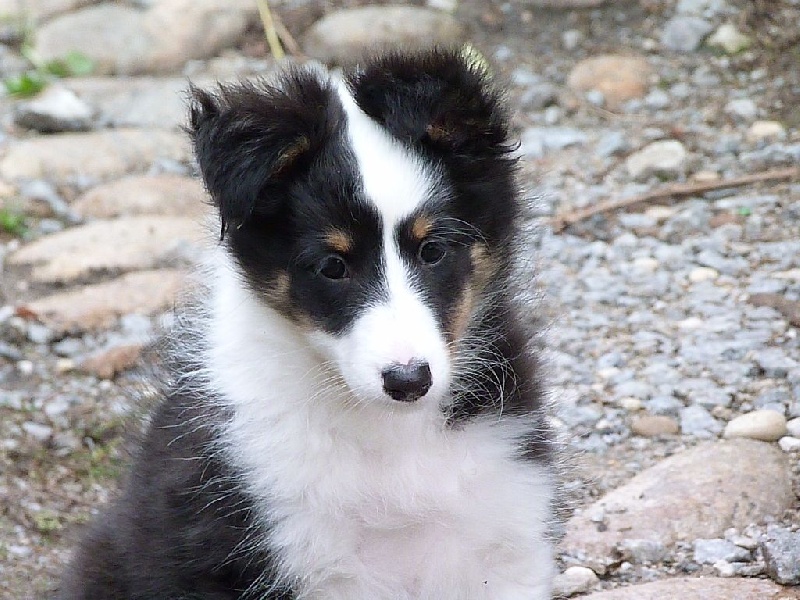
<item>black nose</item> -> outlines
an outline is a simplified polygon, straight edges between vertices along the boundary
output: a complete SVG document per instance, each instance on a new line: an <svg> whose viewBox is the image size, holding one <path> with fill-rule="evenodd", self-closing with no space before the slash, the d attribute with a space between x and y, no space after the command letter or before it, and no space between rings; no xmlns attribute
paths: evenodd
<svg viewBox="0 0 800 600"><path fill-rule="evenodd" d="M432 385L432 377L430 368L427 362L419 361L412 361L408 364L395 363L386 368L382 372L384 391L395 400L406 402L413 402L425 395Z"/></svg>

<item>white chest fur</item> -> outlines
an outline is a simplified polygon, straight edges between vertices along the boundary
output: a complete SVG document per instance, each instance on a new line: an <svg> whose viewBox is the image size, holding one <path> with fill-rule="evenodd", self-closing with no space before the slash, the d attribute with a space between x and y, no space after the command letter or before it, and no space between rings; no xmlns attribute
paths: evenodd
<svg viewBox="0 0 800 600"><path fill-rule="evenodd" d="M473 422L459 431L446 428L437 406L387 407L347 404L346 393L318 361L312 358L287 328L235 286L222 286L212 326L209 361L211 382L236 414L225 433L226 451L246 471L245 486L264 503L258 507L270 526L269 547L280 560L281 575L300 590L300 598L326 600L540 600L548 599L553 567L552 550L545 533L548 525L551 483L545 468L515 458L518 436L525 431L526 423L511 419Z"/></svg>

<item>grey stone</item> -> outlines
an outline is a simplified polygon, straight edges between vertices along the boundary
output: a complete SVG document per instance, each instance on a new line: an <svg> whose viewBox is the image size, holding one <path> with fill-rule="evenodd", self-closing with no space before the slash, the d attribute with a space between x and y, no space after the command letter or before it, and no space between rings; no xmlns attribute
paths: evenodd
<svg viewBox="0 0 800 600"><path fill-rule="evenodd" d="M710 17L715 16L725 11L729 8L725 0L679 0L676 9L677 14L700 15Z"/></svg>
<svg viewBox="0 0 800 600"><path fill-rule="evenodd" d="M560 409L559 413L559 417L568 424L572 426L593 426L603 415L603 411L597 406L589 405L591 406L565 406Z"/></svg>
<svg viewBox="0 0 800 600"><path fill-rule="evenodd" d="M573 566L567 568L564 572L556 576L553 585L553 597L560 598L568 597L591 590L599 581L598 577L591 569L580 566Z"/></svg>
<svg viewBox="0 0 800 600"><path fill-rule="evenodd" d="M758 113L758 108L755 102L750 98L737 98L729 101L725 106L725 112L732 116L747 120L755 118Z"/></svg>
<svg viewBox="0 0 800 600"><path fill-rule="evenodd" d="M768 576L782 585L800 585L800 532L795 532L785 529L776 529L768 532L768 539L762 542L761 547L765 562Z"/></svg>
<svg viewBox="0 0 800 600"><path fill-rule="evenodd" d="M53 351L60 356L67 357L73 357L78 355L85 350L85 343L80 339L72 337L68 337L61 340L53 345Z"/></svg>
<svg viewBox="0 0 800 600"><path fill-rule="evenodd" d="M606 98L602 91L595 89L586 92L585 95L586 100L591 104L595 106L602 107L606 104Z"/></svg>
<svg viewBox="0 0 800 600"><path fill-rule="evenodd" d="M701 564L713 564L719 561L736 562L749 562L752 558L750 551L724 539L712 538L714 539L697 539L694 543L694 561Z"/></svg>
<svg viewBox="0 0 800 600"><path fill-rule="evenodd" d="M37 226L38 232L44 235L55 233L61 231L65 228L64 224L56 219L44 218L39 221Z"/></svg>
<svg viewBox="0 0 800 600"><path fill-rule="evenodd" d="M653 387L641 381L628 381L617 385L614 389L615 396L620 397L635 397L643 400L653 396Z"/></svg>
<svg viewBox="0 0 800 600"><path fill-rule="evenodd" d="M39 442L47 442L53 434L53 428L45 425L30 421L26 421L21 426L24 432Z"/></svg>
<svg viewBox="0 0 800 600"><path fill-rule="evenodd" d="M564 49L569 51L574 50L578 47L583 39L583 33L579 30L571 29L563 32L561 38Z"/></svg>
<svg viewBox="0 0 800 600"><path fill-rule="evenodd" d="M644 539L625 539L619 544L618 549L624 559L634 564L646 565L659 563L669 555L667 548L660 542L656 540Z"/></svg>
<svg viewBox="0 0 800 600"><path fill-rule="evenodd" d="M783 350L776 348L766 348L759 351L755 356L755 361L766 377L775 378L786 378L790 370L795 368L799 365L795 360L787 356Z"/></svg>
<svg viewBox="0 0 800 600"><path fill-rule="evenodd" d="M0 339L0 357L15 362L21 360L24 356L20 350L16 347Z"/></svg>
<svg viewBox="0 0 800 600"><path fill-rule="evenodd" d="M528 110L541 110L555 103L558 96L558 88L554 85L548 82L533 83L525 89L520 96L519 102L521 107Z"/></svg>
<svg viewBox="0 0 800 600"><path fill-rule="evenodd" d="M720 387L715 383L707 378L696 378L688 377L676 383L675 392L678 396L685 398L691 404L704 407L709 409L718 406L729 407L732 401L731 392Z"/></svg>
<svg viewBox="0 0 800 600"><path fill-rule="evenodd" d="M679 410L681 431L684 435L688 435L700 438L709 438L716 437L723 429L722 424L712 416L706 409L701 406L690 406Z"/></svg>
<svg viewBox="0 0 800 600"><path fill-rule="evenodd" d="M646 410L655 415L677 416L684 407L684 404L674 396L660 395L652 398L645 403Z"/></svg>
<svg viewBox="0 0 800 600"><path fill-rule="evenodd" d="M685 168L688 156L687 152L682 143L676 140L664 140L654 142L628 157L625 164L629 175L638 181L645 181L654 175L669 177L675 177L681 174Z"/></svg>
<svg viewBox="0 0 800 600"><path fill-rule="evenodd" d="M50 85L33 100L18 104L15 110L14 119L16 124L22 127L36 130L43 133L48 133L68 131L83 131L92 128L93 109L68 89L60 85Z"/></svg>
<svg viewBox="0 0 800 600"><path fill-rule="evenodd" d="M757 408L765 408L771 405L781 405L781 412L783 412L791 400L791 394L787 389L779 388L773 388L764 391L758 395L754 401L754 406Z"/></svg>
<svg viewBox="0 0 800 600"><path fill-rule="evenodd" d="M669 106L671 101L670 96L663 90L656 88L649 93L644 99L645 105L653 109L663 109Z"/></svg>
<svg viewBox="0 0 800 600"><path fill-rule="evenodd" d="M32 322L27 325L26 334L30 341L37 344L49 344L54 338L54 332L46 326L36 322Z"/></svg>
<svg viewBox="0 0 800 600"><path fill-rule="evenodd" d="M605 369L613 367L621 367L625 362L622 354L616 351L612 351L601 356L597 359L597 369Z"/></svg>
<svg viewBox="0 0 800 600"><path fill-rule="evenodd" d="M715 269L721 273L729 275L738 276L748 273L751 269L750 262L746 259L742 257L738 257L726 258L715 252L709 250L705 250L698 254L695 260L698 264Z"/></svg>
<svg viewBox="0 0 800 600"><path fill-rule="evenodd" d="M702 43L704 38L712 31L713 27L711 23L705 19L695 16L676 15L665 24L661 37L661 45L668 49L679 52L687 53L695 51Z"/></svg>
<svg viewBox="0 0 800 600"><path fill-rule="evenodd" d="M623 132L619 131L612 131L603 135L598 142L596 146L596 153L602 157L608 157L622 154L628 150L630 146Z"/></svg>

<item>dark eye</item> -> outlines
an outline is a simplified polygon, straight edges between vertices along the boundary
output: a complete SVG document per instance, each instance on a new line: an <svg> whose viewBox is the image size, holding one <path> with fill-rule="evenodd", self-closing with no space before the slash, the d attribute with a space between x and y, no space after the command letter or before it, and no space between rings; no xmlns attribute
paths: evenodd
<svg viewBox="0 0 800 600"><path fill-rule="evenodd" d="M324 277L333 280L340 280L348 277L349 275L346 263L342 258L336 255L329 255L322 260L318 267L318 273Z"/></svg>
<svg viewBox="0 0 800 600"><path fill-rule="evenodd" d="M446 253L446 247L444 243L437 241L433 241L429 240L422 243L419 248L418 253L419 260L424 264L429 265L434 265L440 262L444 257Z"/></svg>

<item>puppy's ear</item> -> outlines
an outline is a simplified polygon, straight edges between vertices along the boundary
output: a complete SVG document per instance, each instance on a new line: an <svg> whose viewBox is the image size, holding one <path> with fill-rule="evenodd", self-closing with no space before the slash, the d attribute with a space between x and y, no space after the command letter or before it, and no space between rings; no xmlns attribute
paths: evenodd
<svg viewBox="0 0 800 600"><path fill-rule="evenodd" d="M420 143L433 149L479 158L503 154L513 149L508 143L508 119L500 93L493 87L486 65L476 52L435 49L418 54L390 54L377 59L351 75L348 81L356 101L363 111L399 138L412 143Z"/></svg>
<svg viewBox="0 0 800 600"><path fill-rule="evenodd" d="M230 226L240 226L252 218L269 217L279 209L284 195L280 192L309 162L341 120L341 107L333 101L328 82L312 71L292 70L273 84L262 81L222 85L212 93L192 87L189 129L199 167L208 190L219 211L223 236Z"/></svg>

